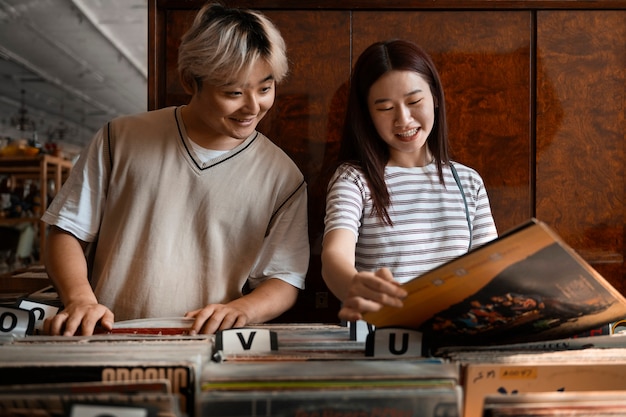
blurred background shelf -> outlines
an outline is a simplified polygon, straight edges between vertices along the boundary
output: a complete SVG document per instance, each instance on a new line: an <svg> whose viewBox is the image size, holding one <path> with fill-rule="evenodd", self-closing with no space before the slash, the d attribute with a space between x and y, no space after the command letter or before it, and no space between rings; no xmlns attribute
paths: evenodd
<svg viewBox="0 0 626 417"><path fill-rule="evenodd" d="M2 205L0 213L0 249L2 253L4 269L21 266L18 258L27 258L29 262L39 262L43 257L46 235L46 228L40 219L43 212L62 185L67 179L72 168L72 161L56 156L44 154L33 156L6 156L0 157L0 174ZM35 238L33 242L33 233Z"/></svg>

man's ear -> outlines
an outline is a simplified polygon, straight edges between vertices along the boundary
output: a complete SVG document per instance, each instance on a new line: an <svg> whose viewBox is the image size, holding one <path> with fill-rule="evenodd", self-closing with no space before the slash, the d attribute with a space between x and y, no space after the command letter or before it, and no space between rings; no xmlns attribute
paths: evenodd
<svg viewBox="0 0 626 417"><path fill-rule="evenodd" d="M189 74L185 74L180 76L180 81L182 86L186 93L190 95L194 95L197 92L198 88L197 82L196 78Z"/></svg>

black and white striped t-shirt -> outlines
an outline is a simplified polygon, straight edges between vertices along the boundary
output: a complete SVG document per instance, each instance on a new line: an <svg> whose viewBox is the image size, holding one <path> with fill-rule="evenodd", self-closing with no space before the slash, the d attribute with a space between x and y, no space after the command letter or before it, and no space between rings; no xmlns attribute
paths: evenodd
<svg viewBox="0 0 626 417"><path fill-rule="evenodd" d="M410 168L390 167L385 168L385 180L390 193L391 205L387 208L394 226L385 225L381 219L373 215L369 188L361 171L353 166L343 165L335 173L330 182L326 204L325 233L338 228L352 230L357 237L356 254L356 268L360 271L374 271L383 267L389 268L398 282L403 283L463 254L468 250L470 235L463 198L448 165L444 167L445 186L440 183L435 162L426 166ZM472 228L472 249L498 237L491 211L489 200L482 178L474 169L455 163L456 167L467 201Z"/></svg>

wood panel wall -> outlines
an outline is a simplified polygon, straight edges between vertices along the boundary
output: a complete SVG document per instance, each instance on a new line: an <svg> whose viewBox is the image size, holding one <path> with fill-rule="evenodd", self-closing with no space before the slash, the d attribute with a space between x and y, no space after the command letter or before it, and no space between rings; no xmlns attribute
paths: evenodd
<svg viewBox="0 0 626 417"><path fill-rule="evenodd" d="M329 293L320 276L320 247L323 230L324 199L328 168L338 149L351 68L356 57L372 42L390 38L403 38L415 41L429 51L439 69L445 90L453 158L478 170L485 180L497 226L501 233L534 216L546 222L620 291L626 294L624 233L626 185L623 170L626 124L626 0L589 1L512 1L496 0L392 1L268 0L246 1L230 0L228 5L260 9L277 24L286 40L291 64L289 78L278 86L276 104L258 128L294 158L308 180L310 200L309 215L312 254L307 286L296 306L278 321L317 322L337 322L338 301ZM186 103L188 99L178 81L176 58L178 41L203 1L149 0L149 105L151 109Z"/></svg>

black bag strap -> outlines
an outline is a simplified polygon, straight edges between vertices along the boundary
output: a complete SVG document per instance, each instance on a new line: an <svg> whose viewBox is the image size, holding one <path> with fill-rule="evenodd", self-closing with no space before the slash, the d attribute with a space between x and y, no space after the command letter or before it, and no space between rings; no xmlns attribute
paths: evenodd
<svg viewBox="0 0 626 417"><path fill-rule="evenodd" d="M460 179L456 170L453 164L451 162L450 167L456 183L461 193L463 199L465 210L466 218L469 230L470 237L469 241L468 251L470 250L472 245L473 231L472 225L470 217L469 209L466 196L463 189Z"/></svg>

